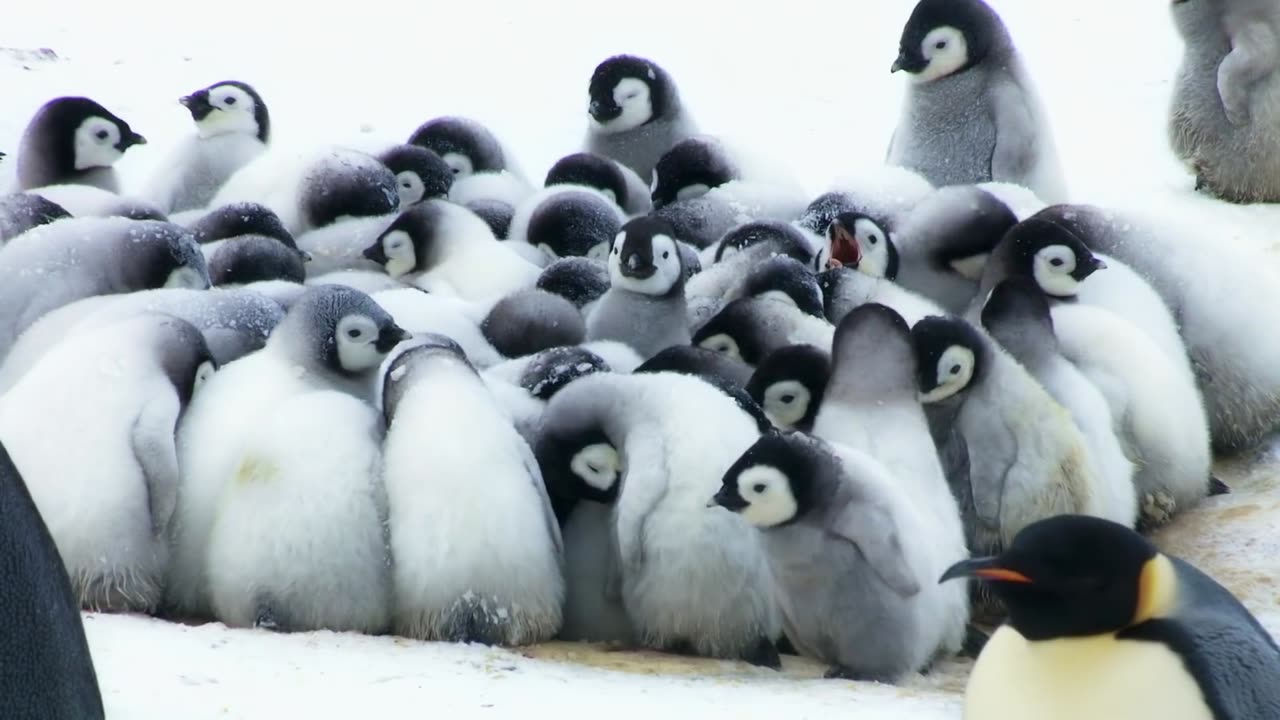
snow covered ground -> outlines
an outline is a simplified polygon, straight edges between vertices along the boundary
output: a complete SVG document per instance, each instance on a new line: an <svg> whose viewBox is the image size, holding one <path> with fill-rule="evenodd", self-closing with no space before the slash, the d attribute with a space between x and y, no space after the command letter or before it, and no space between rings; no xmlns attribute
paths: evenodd
<svg viewBox="0 0 1280 720"><path fill-rule="evenodd" d="M587 80L597 61L618 51L649 55L670 69L705 130L738 140L784 164L815 194L835 177L881 161L896 117L903 79L887 72L912 0L791 0L742 10L724 3L659 0L622 4L577 0L433 2L311 3L299 14L295 3L229 0L187 8L154 0L23 2L7 2L0 25L0 48L53 48L60 60L45 61L0 54L0 150L14 151L25 122L40 104L60 94L89 94L132 123L152 144L132 150L121 165L126 181L143 178L169 144L190 131L190 117L175 99L220 79L241 79L256 85L270 106L279 141L404 139L420 122L440 114L467 114L487 124L514 148L525 171L539 181L551 161L577 148L584 128ZM958 718L965 664L953 662L903 689L820 681L821 668L797 660L783 676L734 664L591 650L559 644L518 652L329 634L283 636L209 626L187 627L141 618L86 615L86 623L111 719L389 716L504 717L533 708L573 717L604 711L616 716L762 717ZM996 0L1041 86L1076 200L1109 203L1172 201L1203 206L1217 221L1205 247L1241 233L1271 244L1280 209L1222 207L1191 195L1192 182L1166 149L1163 115L1180 48L1163 0L1082 0L1072 3ZM1165 547L1201 565L1244 598L1273 633L1280 631L1279 462L1267 454L1222 470L1237 491L1185 516L1159 539Z"/></svg>

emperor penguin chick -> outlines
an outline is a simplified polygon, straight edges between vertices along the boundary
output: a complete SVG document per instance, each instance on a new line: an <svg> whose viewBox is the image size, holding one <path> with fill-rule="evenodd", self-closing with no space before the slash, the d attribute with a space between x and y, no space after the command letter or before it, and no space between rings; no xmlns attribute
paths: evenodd
<svg viewBox="0 0 1280 720"><path fill-rule="evenodd" d="M400 354L388 366L383 393L383 411L388 423L384 472L390 510L391 551L395 559L393 629L397 634L421 639L517 646L550 640L561 628L564 586L560 532L534 455L456 343L441 336L430 336ZM475 458L484 457L483 479L477 482Z"/></svg>
<svg viewBox="0 0 1280 720"><path fill-rule="evenodd" d="M944 571L956 550L948 544L946 551L929 541L933 524L929 513L916 507L894 477L870 456L798 433L767 433L731 466L712 502L738 514L762 530L768 557L777 581L787 637L802 654L832 664L826 677L893 682L926 666L937 655L959 650L968 600L962 588L949 593L932 580L940 565Z"/></svg>

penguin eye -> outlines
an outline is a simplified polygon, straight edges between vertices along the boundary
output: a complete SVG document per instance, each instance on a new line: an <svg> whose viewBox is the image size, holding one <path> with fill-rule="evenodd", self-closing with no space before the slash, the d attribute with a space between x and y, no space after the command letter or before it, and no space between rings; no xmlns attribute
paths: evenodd
<svg viewBox="0 0 1280 720"><path fill-rule="evenodd" d="M228 96L224 98L224 103L229 106L236 104L236 100L233 96Z"/></svg>
<svg viewBox="0 0 1280 720"><path fill-rule="evenodd" d="M947 44L946 40L940 40L935 43L935 48L938 50L942 50L946 48Z"/></svg>
<svg viewBox="0 0 1280 720"><path fill-rule="evenodd" d="M1064 260L1060 258L1054 258L1050 260L1050 265L1056 267L1060 267L1064 264Z"/></svg>
<svg viewBox="0 0 1280 720"><path fill-rule="evenodd" d="M959 364L954 364L956 365L952 365L949 371L951 375L957 375L961 372L962 368Z"/></svg>
<svg viewBox="0 0 1280 720"><path fill-rule="evenodd" d="M347 331L348 337L352 339L358 339L362 334L362 330L355 328L353 328Z"/></svg>
<svg viewBox="0 0 1280 720"><path fill-rule="evenodd" d="M669 258L669 251L664 251L661 258L665 259Z"/></svg>
<svg viewBox="0 0 1280 720"><path fill-rule="evenodd" d="M767 488L765 484L761 483L756 483L752 488L753 492L758 495L763 494Z"/></svg>
<svg viewBox="0 0 1280 720"><path fill-rule="evenodd" d="M876 245L878 242L878 237L875 235L870 235L868 238L868 242L872 245Z"/></svg>
<svg viewBox="0 0 1280 720"><path fill-rule="evenodd" d="M94 135L100 140L106 140L108 137L108 132L104 129L99 129Z"/></svg>
<svg viewBox="0 0 1280 720"><path fill-rule="evenodd" d="M791 394L785 394L780 397L781 402L788 404L794 402L795 396Z"/></svg>

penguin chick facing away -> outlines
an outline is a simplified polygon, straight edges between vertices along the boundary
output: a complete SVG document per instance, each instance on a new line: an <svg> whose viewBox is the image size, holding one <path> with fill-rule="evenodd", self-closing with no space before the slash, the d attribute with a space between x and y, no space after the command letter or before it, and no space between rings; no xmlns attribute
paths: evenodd
<svg viewBox="0 0 1280 720"><path fill-rule="evenodd" d="M454 116L443 116L428 121L417 128L409 138L408 143L422 147L434 152L449 165L456 180L477 173L499 172L508 169L508 159L501 143L493 133L482 124L469 118Z"/></svg>
<svg viewBox="0 0 1280 720"><path fill-rule="evenodd" d="M116 193L119 189L117 177L112 167L130 147L147 143L146 139L132 129L128 123L88 97L57 97L40 108L30 121L20 141L17 160L17 190L28 190L57 184L86 184Z"/></svg>
<svg viewBox="0 0 1280 720"><path fill-rule="evenodd" d="M1047 202L1065 202L1066 189L1055 143L1045 111L1006 26L996 12L982 0L920 0L903 28L899 54L891 69L912 75L899 124L891 140L887 162L919 172L935 186L974 184L993 180L1026 186Z"/></svg>
<svg viewBox="0 0 1280 720"><path fill-rule="evenodd" d="M169 557L168 534L179 485L174 428L193 395L214 373L216 366L200 331L183 319L148 313L74 334L53 348L5 394L0 413L0 435L22 473L63 559L81 607L89 610L152 613L159 607ZM81 440L75 453L57 448L68 431Z"/></svg>
<svg viewBox="0 0 1280 720"><path fill-rule="evenodd" d="M1077 515L1063 515L1028 525L1000 556L962 561L943 574L942 581L975 577L1002 599L1009 609L1009 621L992 636L975 664L966 689L964 717L973 720L1032 718L1051 720L1088 717L1140 720L1253 720L1280 716L1280 650L1260 623L1227 589L1185 561L1162 553L1141 535L1114 522Z"/></svg>
<svg viewBox="0 0 1280 720"><path fill-rule="evenodd" d="M1275 131L1280 104L1280 73L1276 73L1280 43L1280 8L1265 0L1228 0L1224 2L1192 2L1175 0L1170 5L1175 25L1185 45L1169 110L1168 134L1173 151L1196 176L1196 187L1231 202L1280 202L1280 138Z"/></svg>
<svg viewBox="0 0 1280 720"><path fill-rule="evenodd" d="M10 629L0 655L0 665L6 669L0 676L0 715L13 718L36 717L51 720L101 720L105 715L96 673L74 592L54 541L6 448L0 443L0 589L0 610Z"/></svg>
<svg viewBox="0 0 1280 720"><path fill-rule="evenodd" d="M773 644L781 632L773 582L758 534L738 516L705 507L731 465L759 436L756 422L726 394L700 379L671 372L631 375L596 373L574 381L551 398L535 448L545 479L555 496L615 504L609 533L593 542L610 544L612 556L606 568L582 575L577 567L569 567L570 598L576 596L575 584L587 582L596 598L621 600L641 645L658 650L688 651L701 656L742 660L778 669L780 662ZM600 600L583 608L600 606Z"/></svg>
<svg viewBox="0 0 1280 720"><path fill-rule="evenodd" d="M40 195L29 193L14 193L0 197L0 245L17 236L33 228L51 223L61 219L71 217L71 213L56 203Z"/></svg>
<svg viewBox="0 0 1280 720"><path fill-rule="evenodd" d="M959 405L954 422L966 440L970 463L970 478L975 517L966 523L972 528L969 548L1002 548L1025 526L1037 520L1064 513L1092 512L1098 505L1097 478L1091 472L1085 440L1069 414L1002 348L967 322L957 318L929 317L917 323L912 330L922 402L929 405L951 401Z"/></svg>
<svg viewBox="0 0 1280 720"><path fill-rule="evenodd" d="M391 551L395 559L393 627L395 633L419 639L523 646L551 639L561 627L564 595L561 535L534 455L456 343L441 336L430 336L410 347L388 364L383 393L383 410L388 426L383 472L390 510ZM484 457L483 482L477 483L475 458ZM466 415L466 422L459 422L458 411Z"/></svg>
<svg viewBox="0 0 1280 720"><path fill-rule="evenodd" d="M1134 486L1134 465L1126 455L1116 432L1111 409L1102 393L1083 372L1061 354L1048 300L1035 282L1025 278L1010 278L996 286L981 311L981 323L994 339L1037 380L1046 391L1069 412L1087 443L1089 461L1098 480L1098 516L1132 527L1138 516L1137 498Z"/></svg>
<svg viewBox="0 0 1280 720"><path fill-rule="evenodd" d="M176 213L207 207L224 183L237 171L265 151L270 138L270 116L265 102L252 86L238 81L224 81L196 91L178 100L189 111L196 128L196 135L184 139L156 169L145 196L166 212Z"/></svg>
<svg viewBox="0 0 1280 720"><path fill-rule="evenodd" d="M893 682L926 666L944 643L943 624L935 617L945 594L965 599L964 593L941 593L933 580L935 559L927 537L931 523L897 487L891 473L869 456L798 433L770 433L761 438L727 470L721 488L709 504L731 510L762 530L767 554L777 584L786 635L800 653L832 665L826 677Z"/></svg>
<svg viewBox="0 0 1280 720"><path fill-rule="evenodd" d="M652 60L630 55L616 55L605 60L596 67L589 81L589 125L584 150L610 158L628 167L643 179L650 178L660 157L675 144L697 133L696 125L682 102L676 83L669 73Z"/></svg>
<svg viewBox="0 0 1280 720"><path fill-rule="evenodd" d="M684 260L671 226L659 218L646 216L629 221L613 241L608 260L611 287L600 299L587 319L587 339L592 340L616 340L630 345L645 359L672 345L687 344L691 341L686 315Z"/></svg>
<svg viewBox="0 0 1280 720"><path fill-rule="evenodd" d="M597 189L624 211L628 216L643 215L652 209L649 186L631 168L613 159L589 152L579 152L561 158L549 170L544 183L547 188L557 185L579 185Z"/></svg>

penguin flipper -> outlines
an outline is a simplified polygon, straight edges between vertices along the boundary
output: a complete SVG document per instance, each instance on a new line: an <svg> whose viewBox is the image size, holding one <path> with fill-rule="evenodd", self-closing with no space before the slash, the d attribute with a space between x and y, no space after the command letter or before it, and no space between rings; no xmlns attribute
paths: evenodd
<svg viewBox="0 0 1280 720"><path fill-rule="evenodd" d="M881 505L866 500L848 503L835 519L830 531L856 546L874 573L894 591L904 598L913 596L920 592L920 585L910 572L895 525L889 512Z"/></svg>
<svg viewBox="0 0 1280 720"><path fill-rule="evenodd" d="M990 165L991 180L1025 185L1027 176L1033 170L1036 147L1036 127L1025 97L1020 88L1012 82L998 82L991 90L992 111L996 130L996 139Z"/></svg>
<svg viewBox="0 0 1280 720"><path fill-rule="evenodd" d="M1217 89L1228 121L1237 126L1246 125L1249 120L1249 109L1250 93L1255 84L1274 70L1277 60L1277 38L1266 22L1244 20L1237 23L1228 22L1226 28L1232 50L1226 55L1218 67L1217 78Z"/></svg>
<svg viewBox="0 0 1280 720"><path fill-rule="evenodd" d="M563 544L560 524L536 458L527 442L521 441L519 445L523 463L532 481L534 488L540 499L544 519L558 559L563 563Z"/></svg>
<svg viewBox="0 0 1280 720"><path fill-rule="evenodd" d="M627 477L615 507L614 535L620 564L619 573L628 574L643 564L643 525L648 515L667 492L666 466L662 459L667 457L663 441L649 433L644 437L636 437L628 438L624 455L627 459Z"/></svg>
<svg viewBox="0 0 1280 720"><path fill-rule="evenodd" d="M179 400L173 392L157 393L144 407L134 421L131 433L132 451L145 479L153 534L160 536L166 532L176 507L179 471L175 441L175 432L179 409Z"/></svg>

